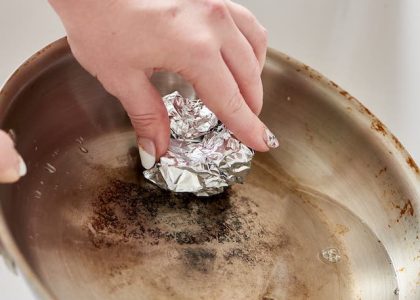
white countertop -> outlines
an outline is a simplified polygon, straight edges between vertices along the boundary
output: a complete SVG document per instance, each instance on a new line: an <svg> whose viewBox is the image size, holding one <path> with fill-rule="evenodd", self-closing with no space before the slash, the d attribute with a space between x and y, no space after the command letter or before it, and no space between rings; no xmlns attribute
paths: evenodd
<svg viewBox="0 0 420 300"><path fill-rule="evenodd" d="M336 82L363 103L387 125L417 161L420 161L420 138L417 134L420 112L420 0L373 0L369 1L341 0L263 0L241 0L236 2L244 4L254 11L270 34L270 45L306 63ZM64 35L60 22L45 0L32 1L18 0L1 0L0 8L0 85L28 57L47 44ZM0 258L0 300L29 300L34 299L23 280L10 273Z"/></svg>

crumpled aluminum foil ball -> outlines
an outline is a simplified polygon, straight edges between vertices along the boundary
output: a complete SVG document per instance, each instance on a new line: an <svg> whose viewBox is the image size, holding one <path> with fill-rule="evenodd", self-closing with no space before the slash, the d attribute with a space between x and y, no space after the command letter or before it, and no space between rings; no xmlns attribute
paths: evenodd
<svg viewBox="0 0 420 300"><path fill-rule="evenodd" d="M163 98L170 120L171 138L168 151L152 169L144 171L144 177L162 188L176 192L189 192L201 196L209 196L223 192L224 188L235 183L242 183L250 167L254 152L235 138L232 134L199 99L190 99L182 97L177 91Z"/></svg>

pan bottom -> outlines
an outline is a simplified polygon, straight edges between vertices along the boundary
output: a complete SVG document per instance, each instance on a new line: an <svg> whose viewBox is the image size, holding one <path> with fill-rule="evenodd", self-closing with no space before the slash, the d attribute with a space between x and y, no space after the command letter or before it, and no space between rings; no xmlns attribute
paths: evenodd
<svg viewBox="0 0 420 300"><path fill-rule="evenodd" d="M32 186L33 198L28 200L25 210L32 216L22 222L26 231L20 242L32 266L52 292L60 299L314 299L396 299L397 285L394 271L385 249L365 223L351 212L329 197L301 185L286 174L268 154L258 154L245 184L235 186L224 193L210 198L200 198L186 194L176 195L159 189L142 179L134 139L131 132L106 135L83 145L83 151L76 145L32 169L39 178ZM47 164L54 167L54 173L43 167ZM95 161L107 162L106 166Z"/></svg>

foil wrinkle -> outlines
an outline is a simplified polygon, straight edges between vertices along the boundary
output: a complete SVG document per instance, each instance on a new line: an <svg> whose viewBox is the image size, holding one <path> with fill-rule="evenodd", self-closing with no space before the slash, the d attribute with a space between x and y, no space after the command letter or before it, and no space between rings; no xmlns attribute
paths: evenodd
<svg viewBox="0 0 420 300"><path fill-rule="evenodd" d="M164 97L163 100L169 114L171 134L170 144L167 152L153 168L143 173L146 178L162 188L176 192L186 192L193 193L199 196L208 196L220 193L228 186L237 183L242 183L251 166L251 161L255 152L235 138L232 134L199 99L191 99L182 97L177 91Z"/></svg>

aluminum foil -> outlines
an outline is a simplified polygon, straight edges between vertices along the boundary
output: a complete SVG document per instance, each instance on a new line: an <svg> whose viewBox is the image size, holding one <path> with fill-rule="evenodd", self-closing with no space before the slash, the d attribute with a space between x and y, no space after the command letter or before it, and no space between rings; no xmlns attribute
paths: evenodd
<svg viewBox="0 0 420 300"><path fill-rule="evenodd" d="M177 91L163 98L170 119L171 137L170 144L167 152L152 169L144 171L144 177L163 188L176 192L189 192L201 196L208 196L220 193L228 186L237 183L242 183L250 167L254 152L235 138L232 134L202 102L201 100L184 98Z"/></svg>

